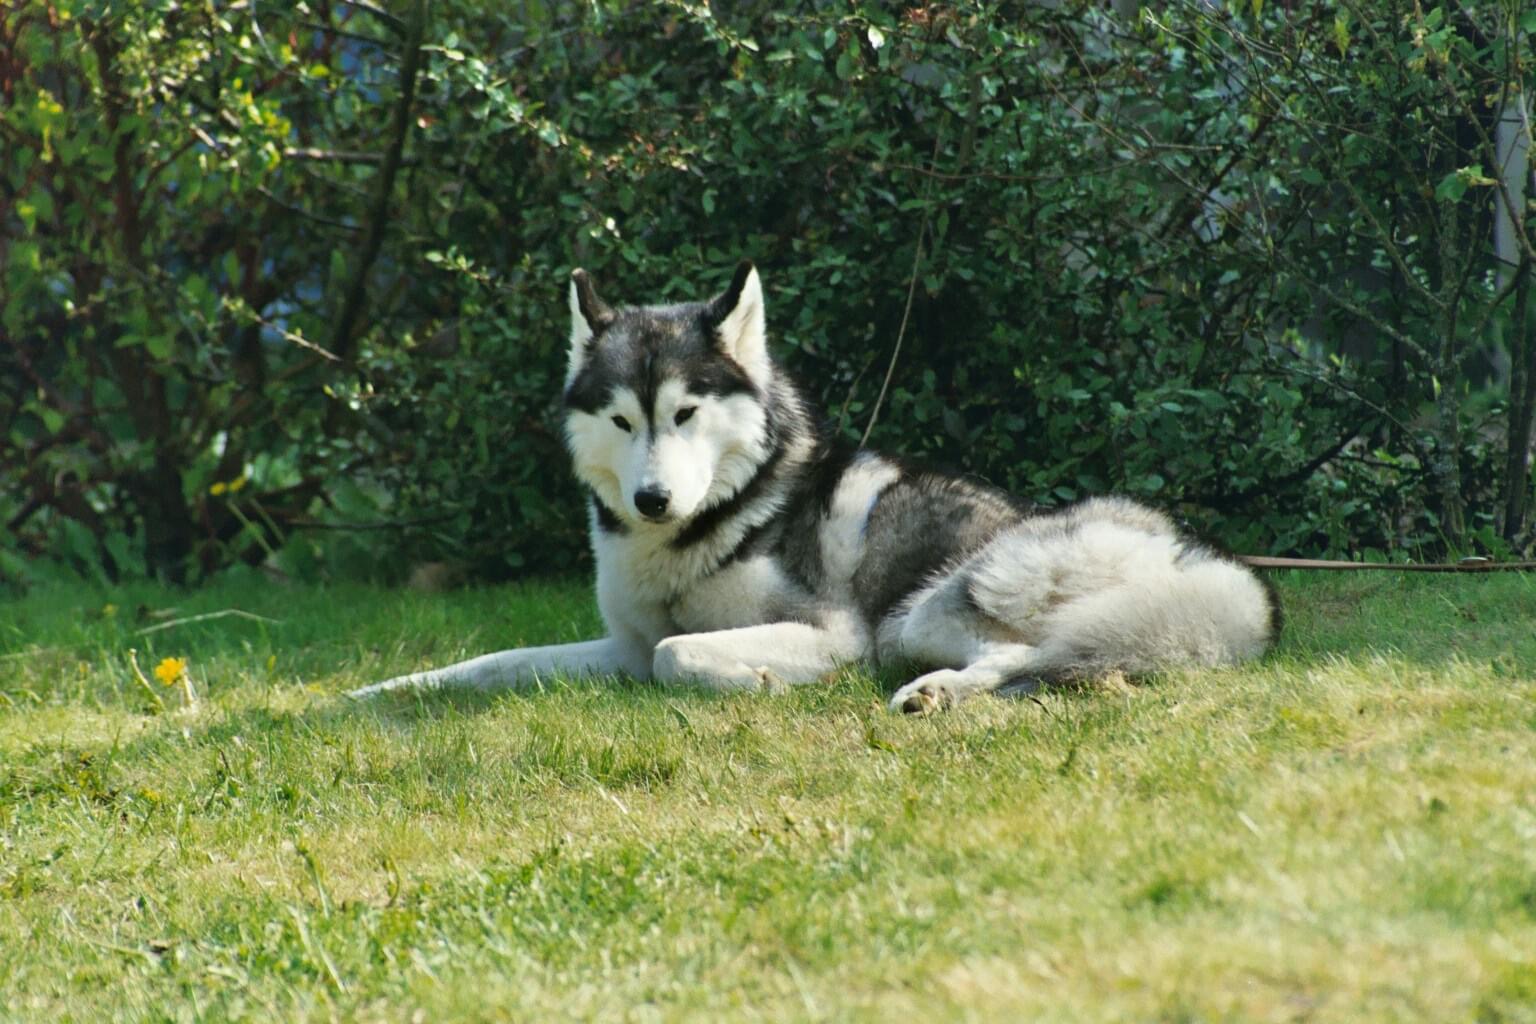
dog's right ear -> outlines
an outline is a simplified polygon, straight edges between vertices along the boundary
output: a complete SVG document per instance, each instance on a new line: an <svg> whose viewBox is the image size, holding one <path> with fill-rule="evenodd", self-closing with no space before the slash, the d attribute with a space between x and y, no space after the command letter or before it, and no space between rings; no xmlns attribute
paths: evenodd
<svg viewBox="0 0 1536 1024"><path fill-rule="evenodd" d="M585 360L586 350L592 338L603 329L612 323L615 317L614 311L598 297L590 277L584 270L577 268L571 274L569 290L569 303L571 314L570 344L568 358L567 386L574 380Z"/></svg>
<svg viewBox="0 0 1536 1024"><path fill-rule="evenodd" d="M714 331L721 351L744 368L750 378L760 386L764 386L772 374L766 344L764 307L761 283L753 262L744 259L738 266L729 287L706 305L706 321Z"/></svg>

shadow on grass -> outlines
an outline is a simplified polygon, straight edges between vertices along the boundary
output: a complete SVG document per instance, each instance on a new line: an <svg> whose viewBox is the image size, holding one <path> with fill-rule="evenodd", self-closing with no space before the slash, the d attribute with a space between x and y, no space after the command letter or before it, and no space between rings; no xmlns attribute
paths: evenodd
<svg viewBox="0 0 1536 1024"><path fill-rule="evenodd" d="M1329 658L1389 657L1428 667L1455 662L1488 662L1522 674L1536 673L1536 574L1465 575L1461 576L1365 573L1310 574L1292 571L1277 575L1286 611L1286 628L1274 656L1296 663Z"/></svg>
<svg viewBox="0 0 1536 1024"><path fill-rule="evenodd" d="M201 671L240 679L302 684L345 690L392 675L497 649L510 636L526 635L530 643L566 639L599 628L589 593L580 581L429 595L369 588L280 588L243 581L183 594L147 585L110 594L79 587L9 603L10 624L0 630L0 678L0 698L70 703L92 700L130 706L138 699L126 680L126 649L137 646L146 673L160 656L188 656ZM1536 575L1431 576L1276 572L1287 624L1273 659L1288 665L1382 656L1430 667L1450 663L1486 663L1501 673L1536 675ZM303 714L315 724L365 716L388 728L403 728L439 716L480 714L510 700L540 700L539 689L489 693L455 690L383 695L362 702L337 697L315 701ZM599 694L616 707L659 702L687 705L739 698L617 677L557 683L549 689L562 694ZM163 612L187 618L233 607L272 619L280 624L234 617L208 620L146 635L142 623L163 621ZM898 670L848 672L872 700L883 700L909 678ZM795 705L814 710L821 686L798 689ZM75 682L92 660L110 682ZM831 688L826 699L847 704L848 682ZM212 723L207 728L238 734L241 725ZM120 601L115 618L102 610Z"/></svg>
<svg viewBox="0 0 1536 1024"><path fill-rule="evenodd" d="M463 785L466 777L441 766L450 762L472 765L473 757L444 745L466 731L453 725L521 705L513 717L539 741L520 754L528 769L563 779L653 779L693 741L689 729L732 703L746 716L877 715L892 692L909 678L899 671L851 669L831 684L799 687L790 696L726 695L617 677L562 681L542 689L490 692L443 690L350 700L339 691L415 667L440 650L451 661L495 631L483 621L506 603L493 591L432 598L367 590L350 634L339 628L350 619L314 593L284 608L247 602L254 611L287 613L292 629L237 622L199 626L153 653L185 653L228 674L205 693L206 708L194 716L119 717L98 728L83 714L78 731L59 728L60 714L90 708L121 713L139 700L131 688L86 679L76 694L76 659L82 654L110 663L120 676L131 637L119 626L92 619L77 634L38 638L79 641L81 650L0 661L0 694L28 694L13 701L19 709L53 707L51 725L12 738L13 761L0 772L0 800L115 801L124 778L111 765L136 765L130 780L186 744L200 749L195 790L210 800L236 784L253 786L280 804L285 783L244 762L266 742L284 746L284 737L317 737L322 742L309 748L339 764L313 765L311 774L354 775L341 752L382 737L424 759L430 789ZM1283 670L1380 657L1430 669L1451 664L1485 666L1492 676L1531 679L1536 670L1536 577L1403 577L1376 575L1305 577L1289 572L1279 579L1289 625L1271 662ZM1104 686L1086 685L1052 690L1078 709L1111 711ZM558 616L591 615L584 592L571 587ZM232 604L229 594L200 595L202 608ZM250 670L272 656L281 662L275 674ZM1152 689L1178 688L1177 677L1149 680ZM5 668L26 662L17 682ZM573 742L573 722L590 731ZM67 623L70 615L56 606L50 614ZM374 768L358 769L365 783Z"/></svg>

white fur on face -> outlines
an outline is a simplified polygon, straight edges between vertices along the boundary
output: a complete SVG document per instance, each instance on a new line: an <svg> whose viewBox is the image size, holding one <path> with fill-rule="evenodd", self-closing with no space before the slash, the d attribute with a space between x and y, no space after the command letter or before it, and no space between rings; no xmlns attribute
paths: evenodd
<svg viewBox="0 0 1536 1024"><path fill-rule="evenodd" d="M639 513L634 500L637 491L652 489L669 493L668 523L676 524L736 492L749 481L767 452L765 409L753 397L743 394L724 397L689 394L684 381L673 379L659 387L650 423L633 391L618 389L610 403L595 414L572 412L567 419L567 437L578 477L591 487L605 505L630 523L651 525ZM624 417L632 429L627 432L612 422L614 416ZM675 421L679 411L692 408L693 412L681 425Z"/></svg>

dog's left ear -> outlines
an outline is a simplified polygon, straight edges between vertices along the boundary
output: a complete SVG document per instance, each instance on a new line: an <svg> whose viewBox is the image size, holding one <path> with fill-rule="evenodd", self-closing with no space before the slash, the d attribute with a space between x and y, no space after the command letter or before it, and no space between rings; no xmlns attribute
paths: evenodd
<svg viewBox="0 0 1536 1024"><path fill-rule="evenodd" d="M706 315L709 325L714 332L721 351L743 367L755 382L764 383L769 379L770 371L767 349L763 295L758 273L750 260L744 260L738 266L729 287L708 304Z"/></svg>

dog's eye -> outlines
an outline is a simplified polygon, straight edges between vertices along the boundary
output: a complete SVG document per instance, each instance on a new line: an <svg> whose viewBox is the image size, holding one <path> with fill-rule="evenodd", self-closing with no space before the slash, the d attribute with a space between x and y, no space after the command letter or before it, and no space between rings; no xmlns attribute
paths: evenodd
<svg viewBox="0 0 1536 1024"><path fill-rule="evenodd" d="M685 407L676 412L674 419L675 424L680 426L689 420L696 411L696 407Z"/></svg>
<svg viewBox="0 0 1536 1024"><path fill-rule="evenodd" d="M632 432L632 427L628 420L622 416L616 415L612 417L613 424L625 432Z"/></svg>

